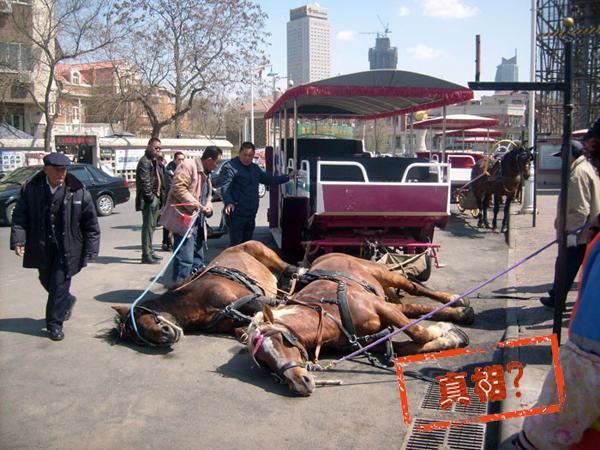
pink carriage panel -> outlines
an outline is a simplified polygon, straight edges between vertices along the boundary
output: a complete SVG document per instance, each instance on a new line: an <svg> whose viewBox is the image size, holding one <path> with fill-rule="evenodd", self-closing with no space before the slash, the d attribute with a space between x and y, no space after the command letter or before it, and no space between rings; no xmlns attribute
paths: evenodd
<svg viewBox="0 0 600 450"><path fill-rule="evenodd" d="M421 183L407 184L386 184L382 183L356 184L349 184L321 184L319 189L322 196L322 203L318 209L317 214L369 215L385 214L390 215L436 215L448 213L449 203L449 186L444 184L426 185Z"/></svg>

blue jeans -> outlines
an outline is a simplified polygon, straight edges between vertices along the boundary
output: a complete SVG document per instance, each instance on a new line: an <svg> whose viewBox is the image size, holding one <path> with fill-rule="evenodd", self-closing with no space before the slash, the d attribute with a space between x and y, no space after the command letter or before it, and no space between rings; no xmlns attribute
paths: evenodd
<svg viewBox="0 0 600 450"><path fill-rule="evenodd" d="M204 235L202 226L196 226L174 257L173 266L172 280L175 281L180 278L185 279L189 277L193 269L200 270L204 270ZM183 239L183 236L174 233L174 249L176 250Z"/></svg>

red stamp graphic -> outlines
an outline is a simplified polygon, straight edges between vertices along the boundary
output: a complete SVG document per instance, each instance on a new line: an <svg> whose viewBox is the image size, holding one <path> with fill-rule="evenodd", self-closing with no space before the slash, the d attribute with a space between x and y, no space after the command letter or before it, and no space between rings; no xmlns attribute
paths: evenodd
<svg viewBox="0 0 600 450"><path fill-rule="evenodd" d="M474 392L477 397L471 398L468 393L466 384L467 372L454 373L450 371L445 375L435 378L439 382L440 396L440 403L442 410L449 408L454 403L460 403L467 406L478 399L480 403L506 400L507 394L504 369L502 365L491 365L483 368L479 367L475 368L475 372L470 378L475 384ZM562 371L558 361L558 345L555 334L547 336L496 343L492 347L492 351L507 347L520 347L548 342L551 344L553 363L555 369L559 399L559 404L540 407L504 413L484 415L471 420L457 420L440 422L416 426L421 431L426 431L475 422L483 423L529 415L533 415L559 411L564 400ZM413 363L457 356L487 352L483 347L474 350L460 349L396 358L396 367L404 423L411 424L405 385L403 364ZM518 372L513 382L515 388L519 388L519 380L523 377L524 371L523 366L518 361L511 361L506 368L508 374ZM517 391L515 395L520 398L521 393Z"/></svg>

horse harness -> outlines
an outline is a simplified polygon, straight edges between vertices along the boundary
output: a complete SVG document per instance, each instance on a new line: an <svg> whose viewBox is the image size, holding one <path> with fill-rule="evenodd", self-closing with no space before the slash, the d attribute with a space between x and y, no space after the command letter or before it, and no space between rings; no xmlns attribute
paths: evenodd
<svg viewBox="0 0 600 450"><path fill-rule="evenodd" d="M317 363L322 341L322 329L325 316L329 317L338 327L349 343L351 348L356 350L361 348L367 341L379 339L390 334L394 328L389 327L375 334L359 337L357 335L347 297L347 279L356 282L366 291L375 295L380 296L373 286L367 283L363 282L348 274L340 271L330 271L317 269L301 276L298 281L302 287L316 280L325 280L334 282L338 284L335 299L324 299L314 300L308 303L293 299L286 301L287 305L293 304L310 308L319 314L319 322L317 334L317 345L315 352L314 363L311 363L307 352L294 335L289 330L280 328L270 328L271 332L263 334L257 327L258 336L255 335L253 358L257 365L261 366L254 356L265 338L270 336L277 332L281 333L285 340L293 346L297 347L306 363L294 362L288 362L278 369L278 373L272 372L272 376L279 382L283 382L283 373L293 367L302 367L308 370L318 367ZM339 320L320 305L314 305L311 303L333 304L338 306L341 320ZM387 370L391 370L382 364L378 359L369 352L364 353L373 366ZM391 342L386 341L386 358L390 359L393 354Z"/></svg>
<svg viewBox="0 0 600 450"><path fill-rule="evenodd" d="M215 327L219 323L226 318L233 319L241 322L247 324L251 323L252 319L251 317L241 312L240 309L244 306L253 301L257 301L270 306L277 306L283 303L279 300L255 293L243 297L227 305L218 312L209 323L202 327L202 331L208 331Z"/></svg>

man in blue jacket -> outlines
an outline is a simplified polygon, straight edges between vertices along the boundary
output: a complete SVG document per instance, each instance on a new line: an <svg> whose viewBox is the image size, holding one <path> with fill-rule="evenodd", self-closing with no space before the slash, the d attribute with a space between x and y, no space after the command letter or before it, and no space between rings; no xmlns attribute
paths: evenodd
<svg viewBox="0 0 600 450"><path fill-rule="evenodd" d="M48 293L46 309L46 326L52 340L59 341L64 339L63 322L69 319L76 299L70 292L71 278L98 255L100 240L100 229L93 200L84 185L73 175L67 173L67 166L71 164L69 158L60 153L52 153L44 157L44 171L36 175L23 187L13 215L10 246L18 256L23 257L23 267L38 269L40 282Z"/></svg>
<svg viewBox="0 0 600 450"><path fill-rule="evenodd" d="M270 185L276 185L285 183L296 176L297 171L294 170L287 175L271 176L266 174L258 165L253 162L255 154L255 145L250 142L245 142L241 145L239 156L231 160L223 169L223 182L222 186L223 198L231 246L237 245L252 239L255 226L255 219L259 206L259 184Z"/></svg>

